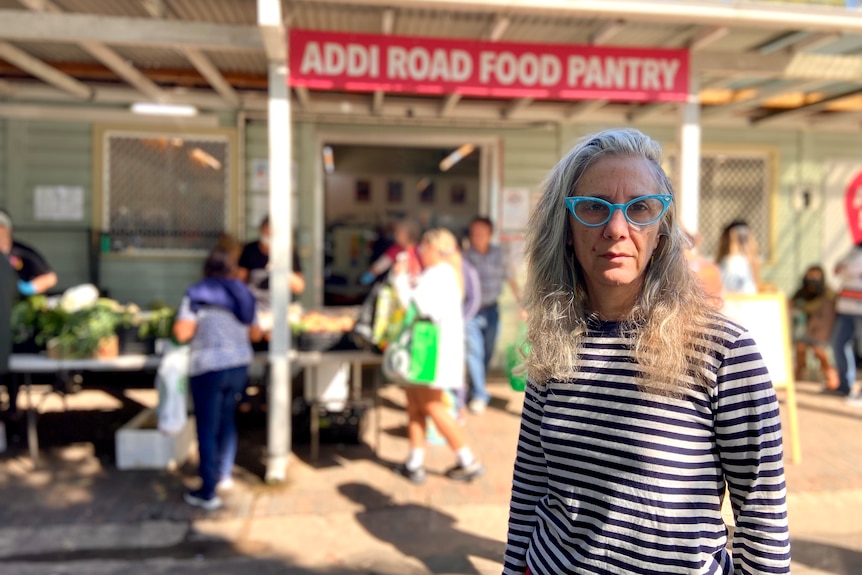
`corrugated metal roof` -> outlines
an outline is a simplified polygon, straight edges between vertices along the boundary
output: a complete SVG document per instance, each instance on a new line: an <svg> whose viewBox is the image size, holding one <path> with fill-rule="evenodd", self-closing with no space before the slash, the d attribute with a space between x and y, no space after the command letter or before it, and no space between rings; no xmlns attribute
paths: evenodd
<svg viewBox="0 0 862 575"><path fill-rule="evenodd" d="M263 53L245 52L208 51L207 55L216 67L225 72L256 73L264 75L267 74L268 66L266 57Z"/></svg>
<svg viewBox="0 0 862 575"><path fill-rule="evenodd" d="M164 0L172 15L180 19L205 22L232 24L257 24L257 0Z"/></svg>
<svg viewBox="0 0 862 575"><path fill-rule="evenodd" d="M116 46L112 49L125 59L134 63L136 67L153 69L164 68L171 68L178 69L191 68L191 65L184 55L179 51L171 48L161 48L134 46Z"/></svg>
<svg viewBox="0 0 862 575"><path fill-rule="evenodd" d="M143 2L116 0L53 0L54 3L68 12L77 12L109 16L132 17L146 17L148 14L143 6Z"/></svg>
<svg viewBox="0 0 862 575"><path fill-rule="evenodd" d="M30 55L44 61L51 62L61 62L92 63L97 62L93 57L77 44L49 42L13 42L13 44Z"/></svg>

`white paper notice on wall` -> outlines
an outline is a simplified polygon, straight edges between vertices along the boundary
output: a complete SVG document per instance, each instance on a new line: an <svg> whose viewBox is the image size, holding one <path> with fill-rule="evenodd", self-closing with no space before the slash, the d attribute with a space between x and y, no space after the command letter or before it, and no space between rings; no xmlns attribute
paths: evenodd
<svg viewBox="0 0 862 575"><path fill-rule="evenodd" d="M264 192L269 190L269 163L267 159L259 158L251 159L251 171L250 190L253 192Z"/></svg>
<svg viewBox="0 0 862 575"><path fill-rule="evenodd" d="M34 191L34 219L46 221L84 221L84 188L79 186L35 186Z"/></svg>
<svg viewBox="0 0 862 575"><path fill-rule="evenodd" d="M530 190L527 188L506 188L502 190L500 209L500 227L503 232L523 232L527 226L530 209Z"/></svg>

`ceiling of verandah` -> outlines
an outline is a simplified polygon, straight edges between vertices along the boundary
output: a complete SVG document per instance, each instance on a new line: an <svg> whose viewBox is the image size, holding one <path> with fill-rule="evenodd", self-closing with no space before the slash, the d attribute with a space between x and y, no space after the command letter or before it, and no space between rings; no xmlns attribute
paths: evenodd
<svg viewBox="0 0 862 575"><path fill-rule="evenodd" d="M862 124L862 11L845 7L757 1L684 3L689 13L668 10L679 2L586 2L569 5L560 1L428 0L282 0L287 27L313 30L508 42L690 49L693 74L697 77L704 125L757 125L858 130ZM124 110L137 101L193 104L203 112L243 109L252 113L265 112L269 62L257 23L257 0L0 0L0 117L39 113L40 106L53 109L64 106ZM451 95L417 97L390 93L348 93L293 89L294 116L305 119L425 124L527 124L583 121L675 123L678 117L676 105L627 102L471 98Z"/></svg>

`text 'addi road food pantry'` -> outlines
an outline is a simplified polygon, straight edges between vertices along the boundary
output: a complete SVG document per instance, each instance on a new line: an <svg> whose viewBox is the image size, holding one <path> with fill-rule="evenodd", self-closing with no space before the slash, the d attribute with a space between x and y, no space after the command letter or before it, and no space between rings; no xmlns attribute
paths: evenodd
<svg viewBox="0 0 862 575"><path fill-rule="evenodd" d="M290 34L290 84L314 89L360 91L382 90L392 92L428 94L457 92L466 95L501 97L525 97L559 99L597 98L632 101L683 101L688 91L688 52L681 50L606 48L586 46L518 44L447 40L375 35L355 35L292 30Z"/></svg>

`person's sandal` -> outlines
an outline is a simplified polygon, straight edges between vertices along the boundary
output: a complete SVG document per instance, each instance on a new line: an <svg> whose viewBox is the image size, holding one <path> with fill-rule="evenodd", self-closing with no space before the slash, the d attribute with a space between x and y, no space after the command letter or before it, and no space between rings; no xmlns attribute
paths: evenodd
<svg viewBox="0 0 862 575"><path fill-rule="evenodd" d="M453 481L457 481L470 482L474 479L484 474L485 468L477 459L466 466L458 465L455 466L446 471L446 476Z"/></svg>

